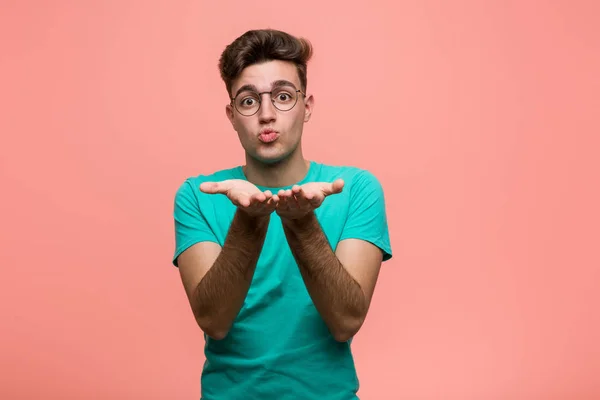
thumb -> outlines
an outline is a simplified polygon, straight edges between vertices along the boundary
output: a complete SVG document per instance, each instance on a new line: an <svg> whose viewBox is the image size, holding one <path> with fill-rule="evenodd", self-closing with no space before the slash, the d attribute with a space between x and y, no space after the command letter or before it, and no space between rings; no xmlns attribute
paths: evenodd
<svg viewBox="0 0 600 400"><path fill-rule="evenodd" d="M200 186L200 190L205 193L212 194L226 194L229 189L227 182L203 182Z"/></svg>
<svg viewBox="0 0 600 400"><path fill-rule="evenodd" d="M325 195L337 194L338 193L342 192L343 186L344 188L344 183L343 179L337 179L332 183L326 186L326 187L324 191Z"/></svg>

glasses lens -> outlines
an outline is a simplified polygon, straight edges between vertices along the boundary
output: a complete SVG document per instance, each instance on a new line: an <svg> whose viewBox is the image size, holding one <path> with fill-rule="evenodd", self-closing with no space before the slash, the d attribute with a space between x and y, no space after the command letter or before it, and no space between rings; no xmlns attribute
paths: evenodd
<svg viewBox="0 0 600 400"><path fill-rule="evenodd" d="M276 108L282 111L287 111L294 107L296 103L297 99L297 92L291 88L283 87L277 89L272 92L272 100Z"/></svg>
<svg viewBox="0 0 600 400"><path fill-rule="evenodd" d="M259 97L257 93L248 91L249 92L243 92L238 95L235 100L235 105L237 110L243 115L252 115L258 111L260 105L260 101Z"/></svg>

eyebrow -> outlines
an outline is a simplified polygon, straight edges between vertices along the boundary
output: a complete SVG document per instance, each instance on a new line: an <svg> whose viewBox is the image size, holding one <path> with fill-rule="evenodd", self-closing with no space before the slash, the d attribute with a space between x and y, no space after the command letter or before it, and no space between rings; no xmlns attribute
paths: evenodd
<svg viewBox="0 0 600 400"><path fill-rule="evenodd" d="M287 86L296 87L292 82L285 80L276 80L271 83L272 90L278 87ZM247 84L239 88L235 94L234 98L235 97L240 93L247 90L251 91L258 92L258 90L255 85Z"/></svg>

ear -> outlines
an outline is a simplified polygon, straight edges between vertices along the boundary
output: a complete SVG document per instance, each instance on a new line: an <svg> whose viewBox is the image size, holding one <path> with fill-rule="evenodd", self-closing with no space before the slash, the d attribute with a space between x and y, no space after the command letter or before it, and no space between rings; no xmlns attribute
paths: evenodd
<svg viewBox="0 0 600 400"><path fill-rule="evenodd" d="M313 95L308 95L310 96L305 97L304 122L308 122L309 121L313 111L314 105L314 100Z"/></svg>
<svg viewBox="0 0 600 400"><path fill-rule="evenodd" d="M234 130L236 129L234 115L234 111L231 105L232 104L227 104L225 109L227 118L228 118L234 129Z"/></svg>

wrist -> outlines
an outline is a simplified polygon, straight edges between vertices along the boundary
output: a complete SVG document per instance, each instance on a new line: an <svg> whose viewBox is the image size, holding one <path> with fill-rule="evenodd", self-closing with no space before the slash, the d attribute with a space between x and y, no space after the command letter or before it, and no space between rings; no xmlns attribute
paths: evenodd
<svg viewBox="0 0 600 400"><path fill-rule="evenodd" d="M301 230L299 231L309 230L317 221L314 211L310 211L304 215L296 218L289 218L280 216L283 226L293 230Z"/></svg>
<svg viewBox="0 0 600 400"><path fill-rule="evenodd" d="M236 214L238 218L244 225L253 229L257 229L263 227L268 226L270 218L270 214L264 215L253 215L247 212L241 208L238 208Z"/></svg>

